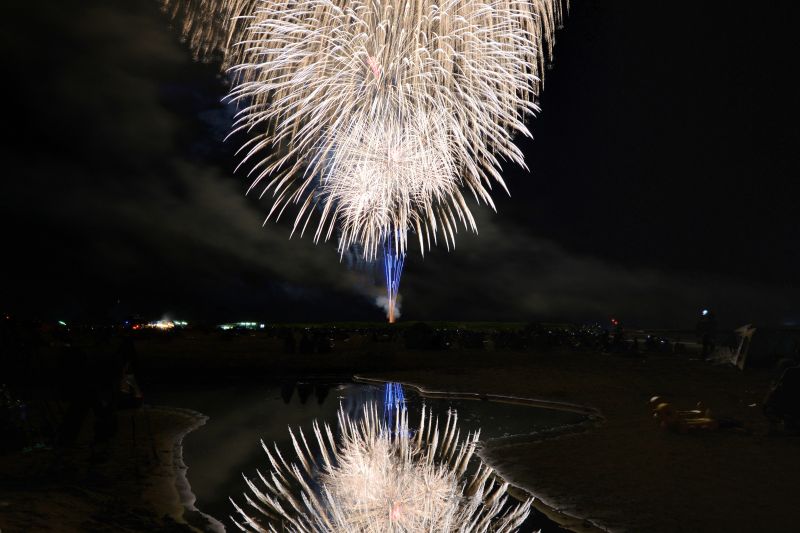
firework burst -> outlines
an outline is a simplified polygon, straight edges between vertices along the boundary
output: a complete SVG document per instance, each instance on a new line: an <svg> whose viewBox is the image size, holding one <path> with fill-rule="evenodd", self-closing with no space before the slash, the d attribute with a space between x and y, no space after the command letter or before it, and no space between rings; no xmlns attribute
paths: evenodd
<svg viewBox="0 0 800 533"><path fill-rule="evenodd" d="M315 240L338 236L341 250L359 242L367 259L374 259L389 234L397 235L399 252L406 252L408 232L416 233L423 251L441 235L449 249L459 225L478 230L463 193L494 207L490 193L493 183L505 188L501 175L501 162L508 161L524 166L523 154L512 140L516 134L530 135L524 120L535 112L543 61L550 49L554 29L561 17L562 0L270 0L263 0L230 31L237 44L227 55L234 84L228 98L241 108L233 131L247 133L249 139L242 145L243 162L250 165L253 185L275 201L268 217L279 217L289 205L299 205L293 227L302 233L316 215ZM241 1L229 1L244 10Z"/></svg>
<svg viewBox="0 0 800 533"><path fill-rule="evenodd" d="M423 409L419 428L413 432L409 426L407 410L398 407L393 424L387 424L375 405L366 405L360 420L352 420L340 408L339 419L341 438L337 441L330 427L314 424L316 451L312 452L304 433L291 434L298 463L288 463L276 447L272 450L264 445L272 470L268 476L258 472L258 479L244 478L252 494L244 494L249 512L233 502L239 517L232 519L242 531L284 531L325 533L432 532L458 532L467 533L515 531L530 512L531 499L515 506L507 505L506 484L496 482L491 468L481 464L475 469L469 468L480 434L469 434L462 441L455 413L449 412L444 430L440 433L438 421Z"/></svg>

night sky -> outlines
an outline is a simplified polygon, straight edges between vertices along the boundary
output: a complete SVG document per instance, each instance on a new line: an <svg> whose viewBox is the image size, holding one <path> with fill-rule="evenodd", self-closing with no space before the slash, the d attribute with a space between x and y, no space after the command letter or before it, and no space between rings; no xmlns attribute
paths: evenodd
<svg viewBox="0 0 800 533"><path fill-rule="evenodd" d="M614 315L631 325L692 328L701 307L712 307L724 324L800 324L798 177L797 23L800 7L796 2L742 3L720 1L573 0L546 79L540 116L531 123L534 141L521 140L532 173L509 167L504 171L512 196L496 191L498 213L476 206L479 236L461 230L454 251L411 252L401 287L404 320L605 320ZM249 179L235 173L234 143L223 143L231 109L220 103L227 86L216 65L195 64L154 0L47 0L9 5L0 23L5 93L1 188L3 235L0 310L47 319L101 319L136 314L212 321L250 319L294 321L380 319L383 313L373 302L381 292L374 273L339 259L333 244L315 245L309 237L288 239L288 221L261 227L269 203L244 195Z"/></svg>

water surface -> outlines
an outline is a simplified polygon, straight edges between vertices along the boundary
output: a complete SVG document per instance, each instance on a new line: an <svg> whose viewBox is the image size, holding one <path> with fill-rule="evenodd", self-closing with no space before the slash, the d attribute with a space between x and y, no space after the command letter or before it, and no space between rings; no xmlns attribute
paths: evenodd
<svg viewBox="0 0 800 533"><path fill-rule="evenodd" d="M378 385L320 381L302 381L280 384L245 384L196 387L173 387L152 393L148 399L151 403L193 409L209 417L205 425L187 436L183 443L183 459L188 468L187 476L197 500L194 506L223 523L229 531L235 530L229 518L233 511L229 496L243 503L242 493L247 489L241 475L255 476L257 467L263 472L269 470L266 456L259 443L262 438L268 445L275 441L288 459L293 453L287 429L301 427L308 436L313 421L327 422L335 427L337 410L341 404L352 416L357 416L367 401L383 405L386 390ZM558 427L580 423L584 418L578 414L534 407L489 401L421 398L417 393L405 388L405 401L410 413L411 424L416 426L423 403L443 422L449 408L457 411L462 436L467 431L481 430L481 441L491 443L499 439L511 439ZM552 525L537 523L547 531L558 531Z"/></svg>

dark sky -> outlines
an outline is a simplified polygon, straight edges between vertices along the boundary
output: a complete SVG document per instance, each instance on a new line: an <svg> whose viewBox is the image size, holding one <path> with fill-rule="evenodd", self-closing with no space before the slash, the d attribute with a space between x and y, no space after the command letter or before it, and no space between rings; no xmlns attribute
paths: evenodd
<svg viewBox="0 0 800 533"><path fill-rule="evenodd" d="M497 195L498 214L476 206L480 235L461 232L455 250L410 255L401 289L405 319L590 320L618 316L637 326L691 327L700 308L710 305L726 324L800 322L798 176L797 22L800 9L796 2L742 3L718 1L573 0L564 29L558 33L554 63L546 76L541 115L530 124L536 139L522 142L531 174L514 168L505 169L511 197ZM194 320L320 320L381 319L374 301L380 290L370 275L340 262L333 245L314 245L310 238L288 240L287 224L260 226L269 204L245 196L247 176L234 174L233 144L221 142L231 116L220 100L227 90L216 66L194 63L154 0L46 0L9 6L0 24L5 92L2 155L4 171L0 193L4 231L0 307L16 313L69 318L169 314Z"/></svg>

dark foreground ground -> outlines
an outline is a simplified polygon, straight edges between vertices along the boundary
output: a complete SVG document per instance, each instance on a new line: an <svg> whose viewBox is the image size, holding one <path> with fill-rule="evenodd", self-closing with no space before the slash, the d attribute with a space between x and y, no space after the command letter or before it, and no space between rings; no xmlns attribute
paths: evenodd
<svg viewBox="0 0 800 533"><path fill-rule="evenodd" d="M741 370L711 365L684 355L605 355L589 350L494 351L472 350L408 350L395 343L355 337L329 354L285 354L278 340L258 337L219 338L207 336L188 336L174 340L154 338L136 344L145 396L148 382L194 381L198 387L222 376L269 380L312 374L358 374L419 384L423 389L503 394L582 404L598 409L605 419L589 431L482 452L508 479L536 495L551 506L577 518L570 526L577 530L595 525L614 531L655 532L796 531L800 494L796 489L800 462L800 438L770 431L760 406L774 373L770 370ZM175 474L181 467L174 448L182 435L202 422L196 415L179 410L158 408L135 414L118 412L119 429L109 446L108 457L96 465L90 458L91 420L85 423L83 443L60 461L52 451L36 451L0 457L0 531L190 531L197 518L183 511ZM680 408L690 408L700 399L716 413L743 421L747 431L724 430L681 434L662 431L652 420L647 400L656 393Z"/></svg>

